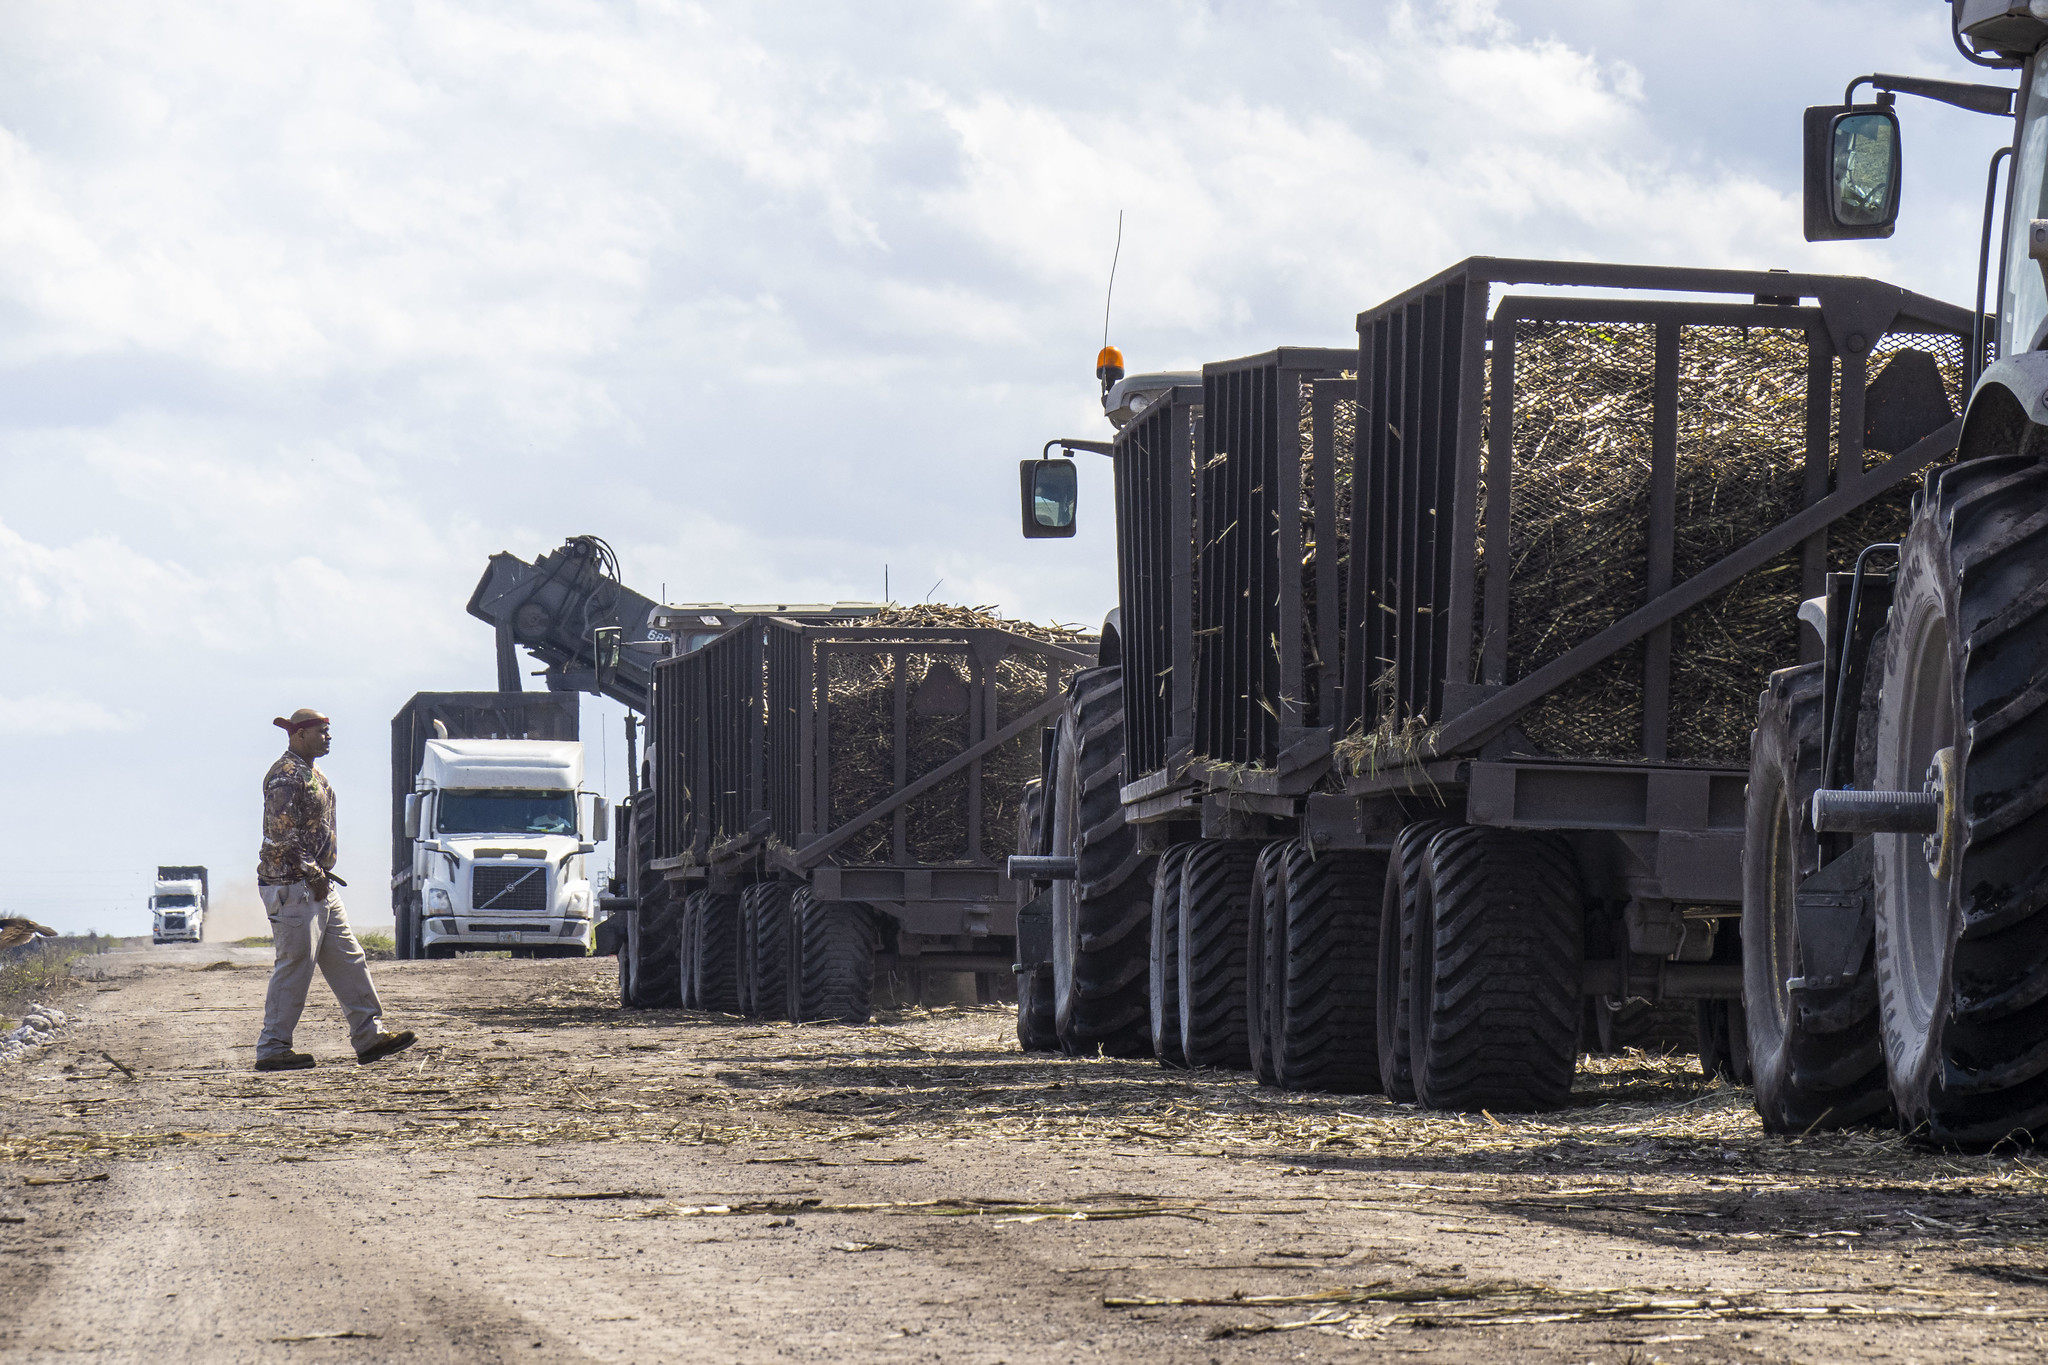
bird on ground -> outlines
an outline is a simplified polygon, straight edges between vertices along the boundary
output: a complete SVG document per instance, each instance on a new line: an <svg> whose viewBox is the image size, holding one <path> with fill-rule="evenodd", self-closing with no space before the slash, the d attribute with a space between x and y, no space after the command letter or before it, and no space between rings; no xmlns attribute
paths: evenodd
<svg viewBox="0 0 2048 1365"><path fill-rule="evenodd" d="M40 937L56 937L56 931L26 918L0 918L0 949L11 948Z"/></svg>

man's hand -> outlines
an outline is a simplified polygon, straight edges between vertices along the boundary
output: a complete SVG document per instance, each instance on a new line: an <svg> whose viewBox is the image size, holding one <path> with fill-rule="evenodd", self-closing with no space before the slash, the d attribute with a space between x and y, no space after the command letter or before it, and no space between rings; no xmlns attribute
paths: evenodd
<svg viewBox="0 0 2048 1365"><path fill-rule="evenodd" d="M310 894L315 901L324 902L330 894L330 881L325 873L314 869L305 880Z"/></svg>

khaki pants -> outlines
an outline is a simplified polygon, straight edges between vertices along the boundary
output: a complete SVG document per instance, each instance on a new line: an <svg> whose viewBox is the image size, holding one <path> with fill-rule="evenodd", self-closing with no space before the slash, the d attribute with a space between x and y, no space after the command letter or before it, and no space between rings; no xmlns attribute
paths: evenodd
<svg viewBox="0 0 2048 1365"><path fill-rule="evenodd" d="M291 1052L292 1035L303 1012L314 966L318 967L346 1013L353 1047L359 1052L374 1043L382 1028L381 1005L366 966L366 958L348 923L341 899L331 888L324 902L315 900L305 882L259 888L273 934L276 958L267 993L263 1027L257 1046L258 1060Z"/></svg>

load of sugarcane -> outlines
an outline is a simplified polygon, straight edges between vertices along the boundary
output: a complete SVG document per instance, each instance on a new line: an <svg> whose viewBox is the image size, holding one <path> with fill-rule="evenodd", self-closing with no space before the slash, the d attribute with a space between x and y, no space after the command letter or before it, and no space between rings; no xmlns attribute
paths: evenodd
<svg viewBox="0 0 2048 1365"><path fill-rule="evenodd" d="M999 629L1040 642L1091 645L1095 637L1075 629L1008 620L987 607L925 604L887 607L881 614L852 621L864 648L825 648L823 678L829 749L829 827L837 828L968 749L977 695L987 687L968 652L937 647L942 641L905 639L898 648L871 649L866 645L889 644L891 629ZM1039 734L1034 726L981 758L977 801L972 767L952 774L904 805L903 848L896 847L896 821L885 817L860 832L833 855L842 864L880 863L957 864L1011 852L1024 785L1039 774ZM995 729L999 730L1058 692L1073 665L1021 648L1008 651L995 664ZM969 814L979 810L979 850L972 846ZM899 755L897 740L899 694L904 741Z"/></svg>
<svg viewBox="0 0 2048 1365"><path fill-rule="evenodd" d="M1647 601L1655 334L1653 325L1517 322L1512 507L1510 513L1507 649L1510 683L1595 635ZM1671 581L1682 583L1806 506L1808 350L1804 333L1793 329L1687 326L1678 349L1676 470ZM1767 562L1670 623L1669 759L1745 766L1758 696L1769 673L1800 659L1801 557L1796 549ZM1521 737L1534 752L1576 757L1634 757L1644 752L1644 645L1639 642L1572 680L1520 718ZM1910 490L1898 488L1836 524L1829 536L1829 569L1847 570L1861 546L1903 533ZM1962 357L1951 344L1936 353L1955 400ZM1879 351L1941 343L1945 339L1898 336Z"/></svg>
<svg viewBox="0 0 2048 1365"><path fill-rule="evenodd" d="M1655 329L1651 324L1516 322L1512 481L1506 565L1480 564L1482 602L1486 573L1507 572L1506 652L1510 684L1600 633L1648 600ZM1677 585L1797 513L1806 505L1808 351L1805 334L1797 329L1686 326L1680 341L1671 582ZM1770 672L1800 660L1801 554L1795 549L1769 561L1671 622L1667 758L1744 767L1759 694ZM1560 686L1520 717L1510 738L1517 752L1576 758L1640 758L1645 752L1645 643L1640 640ZM1368 705L1369 721L1340 744L1340 756L1354 771L1398 764L1429 746L1436 717L1397 716ZM1910 486L1881 495L1828 529L1827 567L1843 572L1866 543L1899 539L1909 514ZM1963 350L1953 338L1896 334L1880 343L1869 370L1877 376L1888 353L1910 346L1933 352L1955 406L1961 399Z"/></svg>

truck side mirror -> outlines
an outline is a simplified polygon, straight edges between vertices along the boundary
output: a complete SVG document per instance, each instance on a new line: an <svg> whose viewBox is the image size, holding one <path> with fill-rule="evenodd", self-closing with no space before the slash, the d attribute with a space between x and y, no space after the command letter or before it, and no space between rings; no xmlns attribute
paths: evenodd
<svg viewBox="0 0 2048 1365"><path fill-rule="evenodd" d="M592 814L592 841L600 845L610 840L609 805L605 798L600 796L593 799Z"/></svg>
<svg viewBox="0 0 2048 1365"><path fill-rule="evenodd" d="M1898 215L1902 168L1900 131L1896 114L1888 104L1808 107L1805 111L1803 133L1805 239L1809 242L1890 237Z"/></svg>
<svg viewBox="0 0 2048 1365"><path fill-rule="evenodd" d="M417 792L405 796L403 823L405 835L408 839L415 839L419 836L420 818L420 796Z"/></svg>
<svg viewBox="0 0 2048 1365"><path fill-rule="evenodd" d="M1027 538L1049 538L1070 537L1075 534L1075 515L1078 492L1078 478L1073 461L1065 459L1040 459L1020 461L1020 477L1023 535Z"/></svg>

